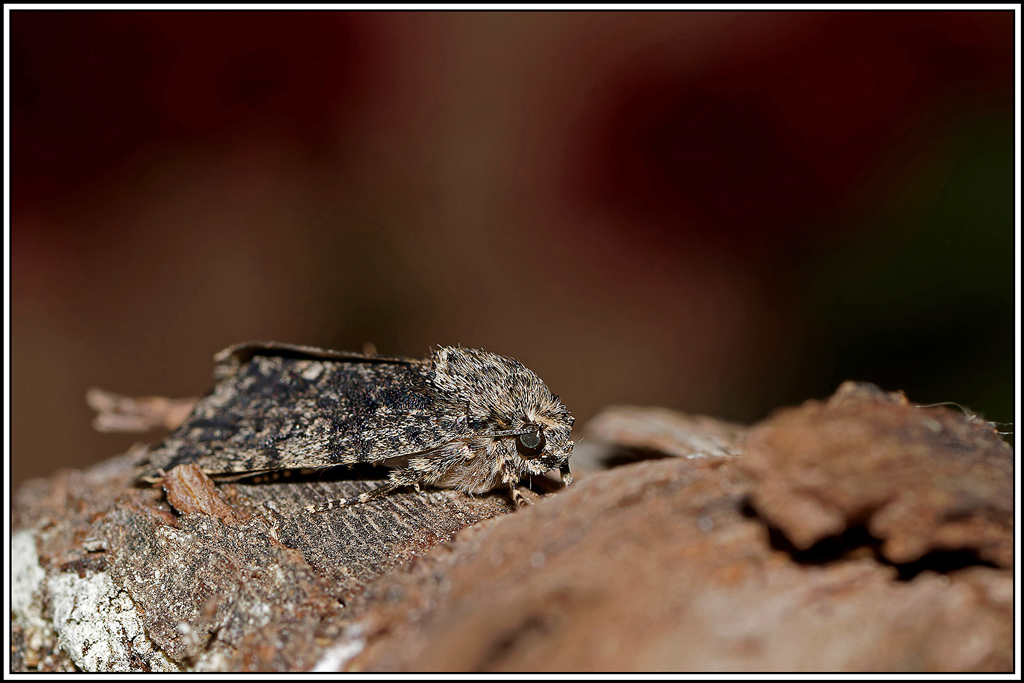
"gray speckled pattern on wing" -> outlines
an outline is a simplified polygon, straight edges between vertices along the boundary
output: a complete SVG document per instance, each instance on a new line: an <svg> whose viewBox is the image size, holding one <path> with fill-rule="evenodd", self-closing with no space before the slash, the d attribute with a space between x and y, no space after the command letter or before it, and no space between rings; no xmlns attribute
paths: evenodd
<svg viewBox="0 0 1024 683"><path fill-rule="evenodd" d="M281 346L290 353L274 356L275 346L257 350L231 373L224 373L213 391L198 403L189 418L150 453L150 467L142 476L150 480L178 465L195 461L207 472L214 475L295 468L320 467L371 462L433 449L466 432L465 409L453 406L431 381L432 370L428 362L394 359L340 359L318 356L314 349Z"/></svg>

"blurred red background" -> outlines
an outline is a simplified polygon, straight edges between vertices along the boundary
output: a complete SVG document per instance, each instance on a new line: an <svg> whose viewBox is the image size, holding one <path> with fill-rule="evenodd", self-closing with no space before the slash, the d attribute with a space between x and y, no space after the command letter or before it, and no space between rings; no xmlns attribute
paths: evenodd
<svg viewBox="0 0 1024 683"><path fill-rule="evenodd" d="M141 437L92 433L84 394L93 384L129 395L197 396L211 387L212 354L233 342L266 339L358 350L369 340L383 353L423 356L431 345L460 343L516 357L535 370L583 422L607 403L658 405L750 422L779 406L828 395L844 378L870 380L922 402L957 400L993 420L1012 421L1014 405L1014 18L1012 12L228 12L12 11L10 17L13 481L104 459Z"/></svg>

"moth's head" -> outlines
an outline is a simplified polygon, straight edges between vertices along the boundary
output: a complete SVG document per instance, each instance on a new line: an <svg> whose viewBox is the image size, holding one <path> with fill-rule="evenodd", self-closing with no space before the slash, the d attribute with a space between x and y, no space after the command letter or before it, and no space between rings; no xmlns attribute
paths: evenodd
<svg viewBox="0 0 1024 683"><path fill-rule="evenodd" d="M570 437L574 418L557 396L553 395L538 376L515 359L480 350L444 347L435 351L432 359L436 385L456 401L467 406L470 431L478 435L493 439L493 448L501 451L506 462L517 463L520 473L539 475L556 468L566 469L574 445Z"/></svg>

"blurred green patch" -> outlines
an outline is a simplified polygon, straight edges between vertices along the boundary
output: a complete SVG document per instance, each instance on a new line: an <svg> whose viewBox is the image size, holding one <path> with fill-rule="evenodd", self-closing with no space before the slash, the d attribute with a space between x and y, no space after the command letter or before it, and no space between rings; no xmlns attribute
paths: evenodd
<svg viewBox="0 0 1024 683"><path fill-rule="evenodd" d="M887 196L891 199L873 208L859 229L851 230L849 243L831 251L821 262L813 291L808 291L807 312L816 318L822 343L832 351L830 380L815 393L825 395L846 378L871 381L889 390L902 389L914 403L955 401L993 421L1008 423L1013 421L1015 392L1015 306L1014 143L1012 118L985 116L963 122L927 151L934 162ZM1014 425L1003 424L999 431L1014 431Z"/></svg>

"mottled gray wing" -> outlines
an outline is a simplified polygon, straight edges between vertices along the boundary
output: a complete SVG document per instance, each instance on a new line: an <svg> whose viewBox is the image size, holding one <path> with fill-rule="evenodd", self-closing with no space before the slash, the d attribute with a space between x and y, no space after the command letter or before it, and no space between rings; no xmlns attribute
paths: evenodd
<svg viewBox="0 0 1024 683"><path fill-rule="evenodd" d="M315 348L260 343L229 348L217 356L220 380L209 395L200 400L187 420L165 440L152 448L143 479L152 480L179 464L196 463L208 474L220 475L298 468L315 468L371 462L431 450L467 433L466 408L452 404L430 381L431 366L421 361L339 353Z"/></svg>
<svg viewBox="0 0 1024 683"><path fill-rule="evenodd" d="M215 379L222 379L233 374L256 355L270 355L300 358L314 358L334 360L360 361L374 363L386 362L403 363L423 363L415 359L374 355L353 352L339 351L317 347L269 341L251 341L230 346L217 353L214 358L216 364L214 372Z"/></svg>

